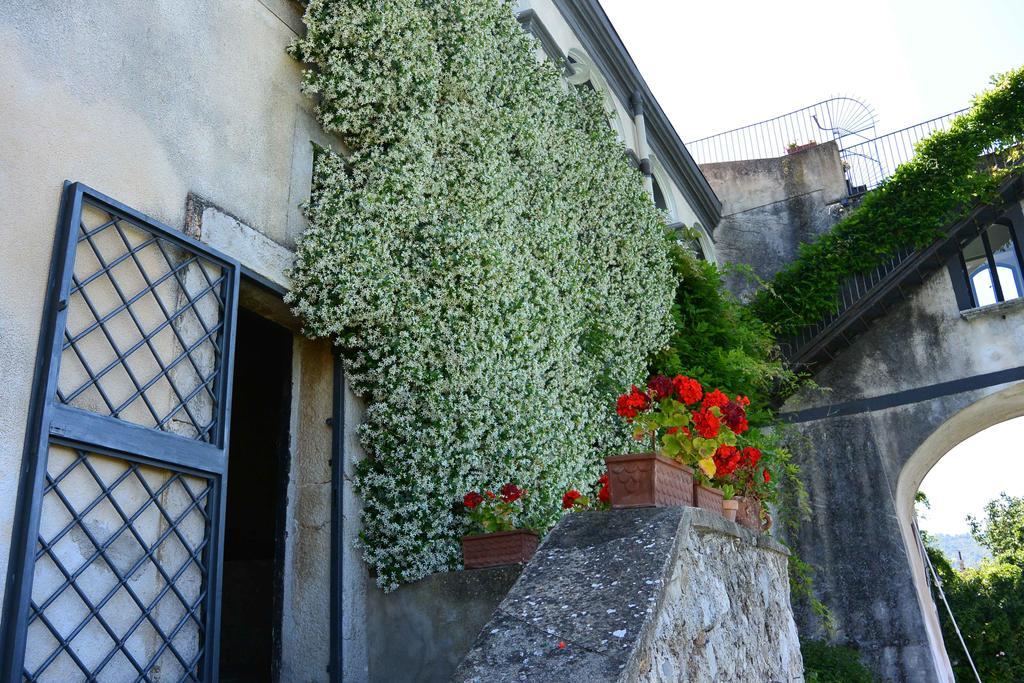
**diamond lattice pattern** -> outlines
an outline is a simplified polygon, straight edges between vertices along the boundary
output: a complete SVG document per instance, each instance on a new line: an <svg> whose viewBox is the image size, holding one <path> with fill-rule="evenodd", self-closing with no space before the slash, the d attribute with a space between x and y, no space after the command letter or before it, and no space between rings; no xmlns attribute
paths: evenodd
<svg viewBox="0 0 1024 683"><path fill-rule="evenodd" d="M86 202L81 214L57 391L57 399L64 404L208 442L214 437L218 413L217 384L223 353L225 268L123 218Z"/></svg>
<svg viewBox="0 0 1024 683"><path fill-rule="evenodd" d="M198 681L203 654L208 564L211 482L203 478L53 444L49 453L31 601L24 678L33 681Z"/></svg>

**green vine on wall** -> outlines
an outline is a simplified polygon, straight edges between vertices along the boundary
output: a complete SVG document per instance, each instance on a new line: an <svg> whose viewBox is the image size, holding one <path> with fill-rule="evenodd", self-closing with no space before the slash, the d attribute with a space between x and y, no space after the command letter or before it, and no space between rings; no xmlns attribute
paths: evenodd
<svg viewBox="0 0 1024 683"><path fill-rule="evenodd" d="M613 413L614 396L622 387L643 379L649 354L666 343L674 283L664 239L664 224L609 125L597 94L567 86L554 66L538 59L536 42L521 29L508 2L496 0L312 0L305 15L307 34L293 45L293 54L305 63L304 91L317 98L320 123L344 143L346 156L324 151L316 159L312 197L305 208L310 226L299 242L290 301L311 336L328 337L342 348L350 386L368 401L360 436L368 456L358 464L356 486L363 499L363 551L381 586L389 588L459 564L457 540L465 526L451 504L465 492L512 482L531 488L526 510L539 528L555 521L565 489L598 478L602 456L623 449L626 436Z"/></svg>
<svg viewBox="0 0 1024 683"><path fill-rule="evenodd" d="M752 310L781 336L793 335L838 308L838 288L846 278L870 270L904 247L925 247L939 237L944 226L962 215L965 208L989 198L1001 178L1020 168L1019 147L1024 139L1024 67L993 78L993 88L975 99L971 110L953 121L949 129L935 133L917 145L915 158L899 167L884 184L866 195L861 205L817 241L802 245L798 258L781 271L751 302ZM1002 162L995 171L978 164L982 154L994 154Z"/></svg>

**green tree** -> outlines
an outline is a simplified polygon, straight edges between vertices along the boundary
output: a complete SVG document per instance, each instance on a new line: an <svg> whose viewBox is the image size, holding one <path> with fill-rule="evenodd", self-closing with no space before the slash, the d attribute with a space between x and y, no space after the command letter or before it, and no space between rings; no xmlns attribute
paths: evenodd
<svg viewBox="0 0 1024 683"><path fill-rule="evenodd" d="M982 521L972 516L967 517L972 534L979 543L989 548L995 557L1006 560L1015 560L1019 564L1024 557L1024 497L1013 497L1003 493L998 498L989 502L985 508L985 517Z"/></svg>
<svg viewBox="0 0 1024 683"><path fill-rule="evenodd" d="M1024 682L1024 550L1022 546L1024 530L1024 499L1003 495L987 504L985 520L969 519L973 533L979 542L990 548L995 556L993 560L984 560L979 568L957 572L940 550L928 544L930 539L923 534L929 557L941 581L943 590L982 680L989 682ZM944 607L939 603L939 616L948 655L958 680L973 680L974 676L959 641L955 628Z"/></svg>

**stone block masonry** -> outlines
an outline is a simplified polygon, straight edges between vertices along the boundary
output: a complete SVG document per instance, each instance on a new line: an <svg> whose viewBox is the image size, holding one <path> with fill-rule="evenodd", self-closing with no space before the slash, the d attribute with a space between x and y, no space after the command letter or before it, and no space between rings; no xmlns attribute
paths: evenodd
<svg viewBox="0 0 1024 683"><path fill-rule="evenodd" d="M491 617L453 678L466 683L489 680L542 682L585 681L646 682L679 681L743 681L778 682L803 681L803 666L789 596L786 549L773 539L757 535L704 510L685 507L568 514L548 536L515 585Z"/></svg>

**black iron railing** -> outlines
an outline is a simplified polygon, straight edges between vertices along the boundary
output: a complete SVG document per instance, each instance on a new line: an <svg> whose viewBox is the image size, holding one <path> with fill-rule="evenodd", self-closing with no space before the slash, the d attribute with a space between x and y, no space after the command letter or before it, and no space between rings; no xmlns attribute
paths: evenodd
<svg viewBox="0 0 1024 683"><path fill-rule="evenodd" d="M963 109L883 135L867 141L841 146L840 155L843 162L850 188L850 194L856 196L875 188L892 175L898 166L910 160L915 154L917 144L925 138L938 131L947 129L954 119L968 110Z"/></svg>
<svg viewBox="0 0 1024 683"><path fill-rule="evenodd" d="M686 143L686 147L698 164L704 164L781 157L794 145L798 146L813 142L838 141L841 148L870 140L876 137L874 113L868 105L854 98L836 97L769 119Z"/></svg>
<svg viewBox="0 0 1024 683"><path fill-rule="evenodd" d="M904 263L918 252L915 248L909 247L901 250L869 271L846 279L841 286L838 294L839 306L834 312L825 316L815 324L804 327L798 334L779 342L784 356L792 361L799 361L807 350L816 341L835 329L845 315L877 287L893 277Z"/></svg>
<svg viewBox="0 0 1024 683"><path fill-rule="evenodd" d="M837 97L783 115L687 143L687 148L698 164L705 164L780 157L810 143L835 142L844 166L850 195L855 198L876 187L893 174L896 168L914 157L917 143L937 131L947 129L953 120L968 110L960 110L883 135L877 136L874 115L869 106L853 98Z"/></svg>

